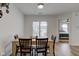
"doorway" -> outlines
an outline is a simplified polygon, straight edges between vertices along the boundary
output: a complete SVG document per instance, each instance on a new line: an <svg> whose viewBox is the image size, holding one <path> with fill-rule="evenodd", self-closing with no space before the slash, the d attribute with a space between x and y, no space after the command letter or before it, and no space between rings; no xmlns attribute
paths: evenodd
<svg viewBox="0 0 79 59"><path fill-rule="evenodd" d="M59 31L58 29L59 33L59 42L69 42L69 19L60 19L59 22Z"/></svg>

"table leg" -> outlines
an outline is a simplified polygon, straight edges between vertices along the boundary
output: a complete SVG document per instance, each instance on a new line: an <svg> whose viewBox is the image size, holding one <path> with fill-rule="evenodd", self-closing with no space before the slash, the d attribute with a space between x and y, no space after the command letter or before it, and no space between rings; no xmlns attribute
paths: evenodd
<svg viewBox="0 0 79 59"><path fill-rule="evenodd" d="M16 42L12 42L12 56L15 56L16 54Z"/></svg>
<svg viewBox="0 0 79 59"><path fill-rule="evenodd" d="M50 56L53 56L53 42L50 42L49 45L49 50Z"/></svg>

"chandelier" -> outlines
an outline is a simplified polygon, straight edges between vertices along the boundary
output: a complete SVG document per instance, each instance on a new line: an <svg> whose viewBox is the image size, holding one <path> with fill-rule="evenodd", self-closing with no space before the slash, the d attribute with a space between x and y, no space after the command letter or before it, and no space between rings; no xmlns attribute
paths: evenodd
<svg viewBox="0 0 79 59"><path fill-rule="evenodd" d="M9 3L0 3L0 18L2 18L3 14L2 8L5 7L6 8L6 12L8 15L9 11Z"/></svg>

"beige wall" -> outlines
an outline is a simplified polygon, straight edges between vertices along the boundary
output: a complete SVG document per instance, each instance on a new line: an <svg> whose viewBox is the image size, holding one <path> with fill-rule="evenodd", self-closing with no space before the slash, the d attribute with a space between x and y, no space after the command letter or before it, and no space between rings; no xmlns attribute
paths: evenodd
<svg viewBox="0 0 79 59"><path fill-rule="evenodd" d="M23 19L24 21L24 16L23 15L14 5L10 4L10 10L9 8L10 12L11 13L7 14L4 12L4 14L2 18L0 20L0 55L9 55L11 52L11 42L13 38L14 33L15 34L19 34L19 36L22 36L24 32L23 33L24 29L24 23ZM4 9L3 8L3 10L4 10Z"/></svg>
<svg viewBox="0 0 79 59"><path fill-rule="evenodd" d="M56 17L55 16L47 15L49 16L45 15L39 16L41 15L37 16L37 15L32 16L31 15L23 17L25 18L24 23L24 35L28 37L31 36L32 36L32 22L35 21L47 21L48 23L48 34L47 34L50 39L51 34L57 35L58 33L58 21Z"/></svg>

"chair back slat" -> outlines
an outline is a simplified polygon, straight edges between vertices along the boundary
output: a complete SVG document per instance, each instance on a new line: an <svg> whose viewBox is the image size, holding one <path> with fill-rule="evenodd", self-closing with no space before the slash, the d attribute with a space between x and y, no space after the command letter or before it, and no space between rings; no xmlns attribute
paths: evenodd
<svg viewBox="0 0 79 59"><path fill-rule="evenodd" d="M44 53L42 54L46 56L47 54L47 50L48 42L48 38L36 38L36 46L37 56L39 52L40 53Z"/></svg>
<svg viewBox="0 0 79 59"><path fill-rule="evenodd" d="M25 39L21 38L19 39L19 43L21 47L22 48L26 48L31 47L32 43L32 39Z"/></svg>
<svg viewBox="0 0 79 59"><path fill-rule="evenodd" d="M29 39L19 38L20 51L21 56L23 53L30 53L31 56L32 43L32 39Z"/></svg>
<svg viewBox="0 0 79 59"><path fill-rule="evenodd" d="M36 45L42 45L47 46L48 40L48 38L37 38L36 41Z"/></svg>

